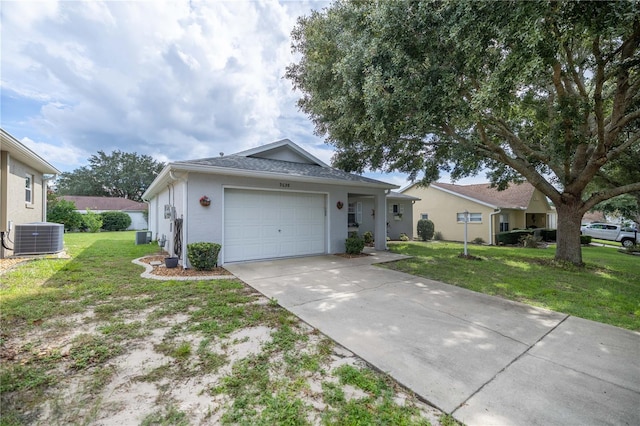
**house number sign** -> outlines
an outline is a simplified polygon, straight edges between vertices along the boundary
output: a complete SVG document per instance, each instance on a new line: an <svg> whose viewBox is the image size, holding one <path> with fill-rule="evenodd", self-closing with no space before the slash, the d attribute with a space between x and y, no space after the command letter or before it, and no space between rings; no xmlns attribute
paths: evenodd
<svg viewBox="0 0 640 426"><path fill-rule="evenodd" d="M282 183L282 182L278 185L282 188L288 188L290 187L290 183Z"/></svg>

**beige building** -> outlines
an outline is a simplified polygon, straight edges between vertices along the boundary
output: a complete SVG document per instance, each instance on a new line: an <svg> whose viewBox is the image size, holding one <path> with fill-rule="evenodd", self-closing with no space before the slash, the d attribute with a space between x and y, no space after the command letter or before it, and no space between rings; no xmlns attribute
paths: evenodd
<svg viewBox="0 0 640 426"><path fill-rule="evenodd" d="M503 191L499 191L488 184L460 185L440 183L436 182L425 188L414 184L400 191L404 194L420 198L413 206L414 231L419 219L429 219L434 223L435 231L442 234L443 239L453 241L464 241L465 212L468 212L467 233L468 242L480 238L490 244L495 244L495 235L500 232L528 228L556 228L556 214L546 197L529 183L513 184Z"/></svg>
<svg viewBox="0 0 640 426"><path fill-rule="evenodd" d="M46 181L61 172L28 148L3 129L0 130L0 230L2 241L0 248L0 259L12 254L10 243L12 232L16 225L20 224L46 221Z"/></svg>

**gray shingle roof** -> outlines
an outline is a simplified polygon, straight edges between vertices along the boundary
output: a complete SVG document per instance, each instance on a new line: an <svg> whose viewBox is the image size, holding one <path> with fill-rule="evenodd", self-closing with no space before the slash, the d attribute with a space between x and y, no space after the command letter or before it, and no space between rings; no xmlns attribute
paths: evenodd
<svg viewBox="0 0 640 426"><path fill-rule="evenodd" d="M181 165L189 166L187 165L209 166L219 168L227 168L285 175L293 177L309 177L351 182L358 183L382 184L392 186L384 182L354 174L348 173L334 168L311 164L307 164L284 161L271 159L248 157L237 155L230 155L228 156L182 161L171 163L178 167Z"/></svg>

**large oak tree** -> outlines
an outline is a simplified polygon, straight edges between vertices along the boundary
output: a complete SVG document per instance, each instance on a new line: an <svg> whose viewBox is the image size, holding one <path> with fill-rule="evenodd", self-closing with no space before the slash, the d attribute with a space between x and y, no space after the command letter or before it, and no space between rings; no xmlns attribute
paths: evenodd
<svg viewBox="0 0 640 426"><path fill-rule="evenodd" d="M165 163L155 161L151 156L124 152L117 150L109 154L100 151L88 159L89 165L77 169L72 172L66 172L61 174L57 182L57 194L64 195L107 196L125 198L141 202L141 196L162 169Z"/></svg>
<svg viewBox="0 0 640 426"><path fill-rule="evenodd" d="M640 190L638 180L617 185L617 179L606 180L606 174L620 167L609 167L637 149L639 142L638 121L640 80L638 50L640 39L639 2L577 2L531 1L472 2L424 1L338 1L325 10L300 18L292 34L294 52L300 53L300 60L287 68L287 76L302 93L299 105L314 121L317 132L336 148L334 164L347 170L363 172L366 168L405 172L425 185L437 179L441 170L451 171L454 180L488 168L491 182L503 188L510 182L525 179L551 199L557 208L558 220L556 259L583 264L579 237L581 216L593 206L612 197ZM599 176L608 183L592 193L587 186Z"/></svg>

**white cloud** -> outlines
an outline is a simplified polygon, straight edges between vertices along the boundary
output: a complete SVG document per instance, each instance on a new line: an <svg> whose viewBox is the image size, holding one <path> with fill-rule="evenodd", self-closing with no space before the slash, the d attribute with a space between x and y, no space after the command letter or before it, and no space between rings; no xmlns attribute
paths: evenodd
<svg viewBox="0 0 640 426"><path fill-rule="evenodd" d="M292 92L290 83L283 78L286 66L293 61L289 37L298 14L311 12L310 4L269 1L243 2L54 2L42 8L42 2L3 2L2 88L40 104L39 114L27 117L34 134L28 136L37 141L39 134L84 151L123 149L175 160L205 156L217 156L220 151L230 153L285 137L302 144L316 142L311 125L295 106L297 95ZM62 161L61 166L73 165Z"/></svg>
<svg viewBox="0 0 640 426"><path fill-rule="evenodd" d="M20 140L28 148L50 163L62 162L66 164L74 165L79 167L84 164L91 154L77 150L77 147L65 145L65 146L54 145L44 142L37 142L26 137Z"/></svg>
<svg viewBox="0 0 640 426"><path fill-rule="evenodd" d="M220 152L229 154L285 138L290 139L326 163L330 163L334 150L313 133L313 125L297 108L296 102L300 94L293 92L291 83L283 78L286 66L295 61L290 46L290 34L298 17L327 6L330 2L276 1L180 1L36 1L2 2L2 86L4 111L26 105L24 115L12 121L4 114L2 126L6 129L19 129L18 138L61 170L70 172L99 150L109 152L115 149L149 155L163 162L218 156ZM366 173L371 177L404 187L408 183L404 174Z"/></svg>

